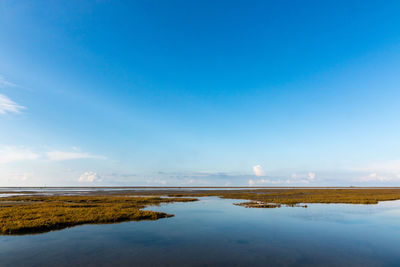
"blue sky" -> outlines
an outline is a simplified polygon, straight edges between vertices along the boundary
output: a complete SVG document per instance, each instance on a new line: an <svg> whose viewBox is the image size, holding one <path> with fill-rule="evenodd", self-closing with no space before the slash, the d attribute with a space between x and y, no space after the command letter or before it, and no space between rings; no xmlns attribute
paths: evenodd
<svg viewBox="0 0 400 267"><path fill-rule="evenodd" d="M266 186L287 185L319 186L326 185L400 185L400 17L400 3L396 1L152 1L6 1L0 2L0 186L85 185L244 185Z"/></svg>

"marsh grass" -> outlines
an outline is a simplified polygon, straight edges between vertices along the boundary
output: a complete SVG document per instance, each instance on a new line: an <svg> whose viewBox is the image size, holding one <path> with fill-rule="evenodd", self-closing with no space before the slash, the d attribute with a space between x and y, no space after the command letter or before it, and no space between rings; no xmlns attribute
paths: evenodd
<svg viewBox="0 0 400 267"><path fill-rule="evenodd" d="M195 201L198 199L190 198L171 198L149 197L132 197L110 196L33 196L29 197L13 197L5 198L0 200L0 234L6 235L13 234L18 234L37 233L70 227L83 224L94 224L113 223L136 220L154 220L172 216L174 215L164 213L145 210L140 210L148 205L157 205L161 203Z"/></svg>
<svg viewBox="0 0 400 267"><path fill-rule="evenodd" d="M242 199L254 201L259 201L265 203L270 203L281 204L289 206L293 205L297 205L301 203L330 203L353 204L376 204L380 201L396 200L400 199L400 189L274 189L268 190L237 192L227 192L220 195L222 198L237 199Z"/></svg>
<svg viewBox="0 0 400 267"><path fill-rule="evenodd" d="M398 188L391 189L383 188L331 189L327 188L325 189L262 189L240 190L215 190L199 191L201 190L185 192L166 191L164 193L171 197L188 197L217 196L221 198L232 199L238 199L249 200L251 204L258 202L259 206L263 206L259 203L264 203L266 208L269 208L268 204L278 204L288 206L295 206L302 203L325 203L358 204L376 204L380 201L400 200L400 189ZM143 194L150 194L153 192L143 192Z"/></svg>

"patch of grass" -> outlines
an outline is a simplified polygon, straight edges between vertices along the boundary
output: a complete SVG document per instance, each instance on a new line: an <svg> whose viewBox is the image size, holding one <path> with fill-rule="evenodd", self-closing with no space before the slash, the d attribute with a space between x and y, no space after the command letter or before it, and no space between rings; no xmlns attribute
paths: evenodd
<svg viewBox="0 0 400 267"><path fill-rule="evenodd" d="M148 205L157 205L161 203L195 201L198 199L190 198L171 198L149 197L132 197L110 196L32 196L30 197L13 197L5 198L0 200L0 234L18 234L37 233L70 227L83 224L92 224L113 223L136 220L154 220L173 216L173 215L160 212L149 211L141 209Z"/></svg>
<svg viewBox="0 0 400 267"><path fill-rule="evenodd" d="M400 200L400 188L379 188L335 189L327 188L325 189L260 189L238 190L196 190L184 192L171 190L169 191L164 191L164 193L171 197L180 196L202 197L203 196L216 196L228 199L238 199L249 200L253 202L258 202L266 204L278 204L290 206L297 205L301 203L331 203L354 204L376 204L380 201ZM148 192L143 191L139 194L155 194L156 191Z"/></svg>

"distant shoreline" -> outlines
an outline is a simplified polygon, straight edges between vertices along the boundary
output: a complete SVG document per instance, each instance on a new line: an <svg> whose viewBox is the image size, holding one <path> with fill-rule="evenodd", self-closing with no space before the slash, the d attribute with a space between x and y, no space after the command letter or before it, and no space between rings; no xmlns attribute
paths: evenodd
<svg viewBox="0 0 400 267"><path fill-rule="evenodd" d="M51 189L61 188L70 189L80 189L103 188L107 188L105 189L112 188L123 189L148 188L152 189L153 188L160 189L164 188L171 189L181 188L198 189L204 188L209 189L207 188L240 189L278 189L282 188L293 189L325 189L323 188L332 189L372 189L376 188L389 189L395 189L400 188L395 186L389 187L381 187L375 186L371 187L353 186L325 186L327 187L319 186L321 187L315 186L270 186L266 187L256 186L228 186L230 187L222 186L0 186L0 190L3 188L9 188L22 189L20 188Z"/></svg>

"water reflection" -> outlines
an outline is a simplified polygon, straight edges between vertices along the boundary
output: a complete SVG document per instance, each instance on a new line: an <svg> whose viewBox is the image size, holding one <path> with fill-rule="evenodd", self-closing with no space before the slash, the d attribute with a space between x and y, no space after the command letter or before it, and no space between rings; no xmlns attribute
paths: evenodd
<svg viewBox="0 0 400 267"><path fill-rule="evenodd" d="M175 217L156 221L131 222L111 225L86 225L38 235L0 237L0 266L6 266L198 266L333 266L400 266L400 201L384 202L377 205L359 205L313 204L305 208L252 209L231 205L238 200L226 200L210 197L194 203L176 203L147 208L175 214Z"/></svg>

